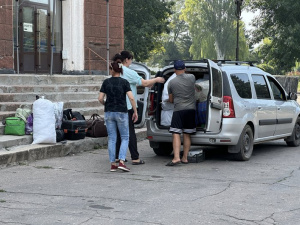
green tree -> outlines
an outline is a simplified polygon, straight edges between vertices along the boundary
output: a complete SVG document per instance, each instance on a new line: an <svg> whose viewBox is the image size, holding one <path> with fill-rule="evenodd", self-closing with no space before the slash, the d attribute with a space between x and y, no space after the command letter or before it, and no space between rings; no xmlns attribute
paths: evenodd
<svg viewBox="0 0 300 225"><path fill-rule="evenodd" d="M189 28L186 22L181 17L181 10L184 5L185 0L177 0L172 8L173 13L170 18L170 23L168 26L170 33L164 34L161 36L160 41L161 45L156 46L156 48L151 52L151 56L148 61L148 63L154 66L164 66L168 60L183 59L187 60L191 59L191 55L189 51L192 43L191 38L189 34Z"/></svg>
<svg viewBox="0 0 300 225"><path fill-rule="evenodd" d="M252 32L252 43L259 43L266 38L269 39L269 43L264 43L262 47L258 50L265 64L267 62L270 67L273 67L276 72L281 74L291 70L295 65L296 62L300 60L300 18L299 14L300 8L300 1L288 0L283 1L281 0L247 0L251 11L255 11L260 10L259 15L254 19L253 24L255 28L254 32Z"/></svg>
<svg viewBox="0 0 300 225"><path fill-rule="evenodd" d="M133 52L134 56L137 61L143 61L150 57L149 56L150 52L155 48L159 46L159 42L161 34L165 32L169 32L168 26L169 22L168 18L169 18L172 13L171 8L174 3L172 1L160 0L124 0L124 33L125 39L124 41L125 49Z"/></svg>
<svg viewBox="0 0 300 225"><path fill-rule="evenodd" d="M235 12L236 8L235 1L229 0L185 0L185 8L183 11L184 20L188 22L193 45L192 43L190 51L195 59L206 58L230 59L235 58L236 40L236 19ZM248 55L248 45L247 45L244 33L244 24L240 20L240 34L239 38L240 58L245 60Z"/></svg>

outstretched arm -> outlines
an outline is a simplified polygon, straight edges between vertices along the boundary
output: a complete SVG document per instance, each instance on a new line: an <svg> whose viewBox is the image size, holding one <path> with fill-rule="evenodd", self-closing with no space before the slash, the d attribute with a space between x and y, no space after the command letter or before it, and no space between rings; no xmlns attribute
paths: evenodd
<svg viewBox="0 0 300 225"><path fill-rule="evenodd" d="M161 77L157 77L152 79L146 80L142 79L142 86L145 87L150 87L154 85L156 83L164 83L165 81L165 79Z"/></svg>

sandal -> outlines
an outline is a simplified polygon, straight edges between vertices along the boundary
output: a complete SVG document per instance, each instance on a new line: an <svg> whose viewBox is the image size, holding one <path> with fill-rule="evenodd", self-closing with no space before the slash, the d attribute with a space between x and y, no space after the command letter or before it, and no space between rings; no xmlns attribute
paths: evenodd
<svg viewBox="0 0 300 225"><path fill-rule="evenodd" d="M138 165L145 164L145 161L140 159L140 161L138 162L132 162L132 165Z"/></svg>
<svg viewBox="0 0 300 225"><path fill-rule="evenodd" d="M167 163L166 166L175 166L182 163L180 162L182 161L175 162L171 161Z"/></svg>

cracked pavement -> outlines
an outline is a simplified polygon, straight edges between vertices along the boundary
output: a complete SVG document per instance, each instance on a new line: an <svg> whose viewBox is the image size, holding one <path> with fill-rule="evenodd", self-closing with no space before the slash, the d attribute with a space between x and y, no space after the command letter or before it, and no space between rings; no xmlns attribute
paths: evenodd
<svg viewBox="0 0 300 225"><path fill-rule="evenodd" d="M204 162L168 167L164 165L173 158L156 156L146 140L138 143L141 158L146 161L145 165L134 166L127 162L131 172L109 172L110 166L106 149L99 149L61 158L54 158L0 168L0 224L41 225L102 225L118 224L125 225L155 224L162 225L176 224L253 225L295 225L300 223L300 148L287 147L284 141L275 141L255 146L253 155L250 161L246 162L231 161L229 156L224 151L212 148L208 151ZM127 159L131 158L128 152Z"/></svg>

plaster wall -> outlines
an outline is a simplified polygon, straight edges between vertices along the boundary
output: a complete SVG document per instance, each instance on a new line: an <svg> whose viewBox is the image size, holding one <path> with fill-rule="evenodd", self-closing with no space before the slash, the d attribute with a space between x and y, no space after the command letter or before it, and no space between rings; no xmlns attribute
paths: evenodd
<svg viewBox="0 0 300 225"><path fill-rule="evenodd" d="M84 0L74 0L70 1L62 1L62 9L63 43L63 50L62 54L63 62L63 71L84 71Z"/></svg>

